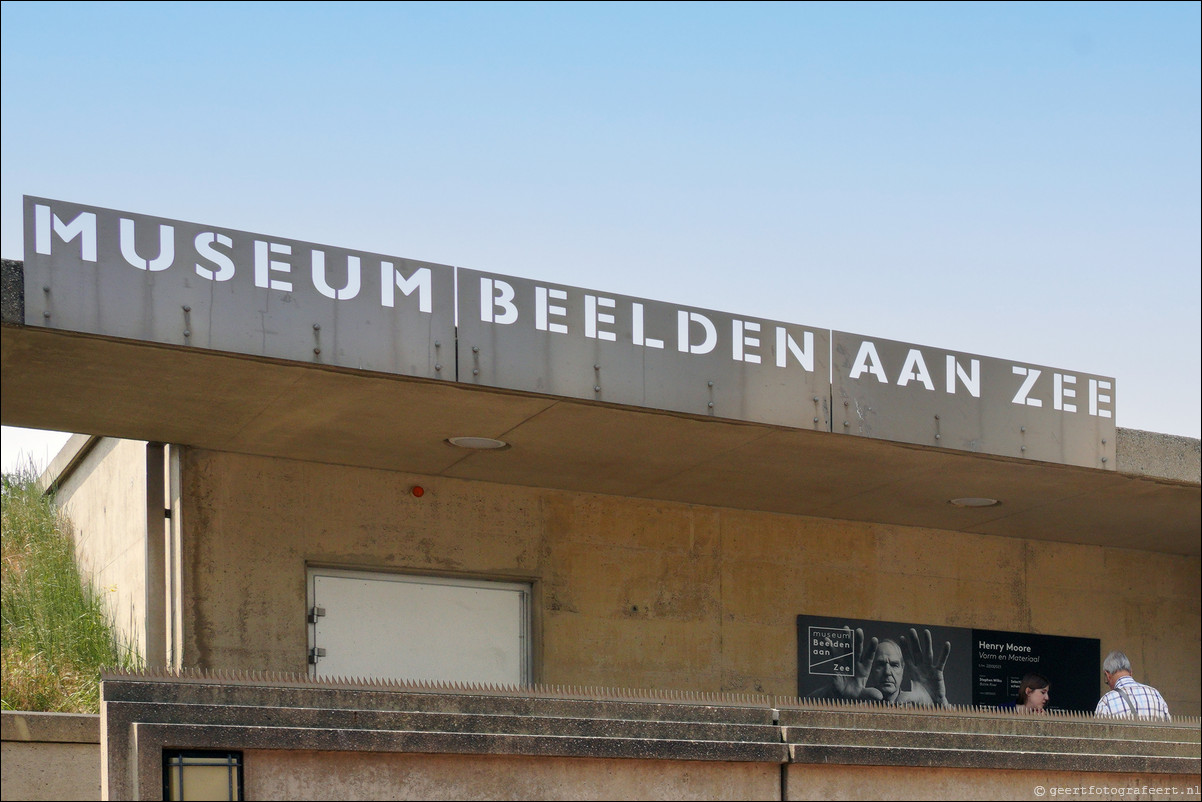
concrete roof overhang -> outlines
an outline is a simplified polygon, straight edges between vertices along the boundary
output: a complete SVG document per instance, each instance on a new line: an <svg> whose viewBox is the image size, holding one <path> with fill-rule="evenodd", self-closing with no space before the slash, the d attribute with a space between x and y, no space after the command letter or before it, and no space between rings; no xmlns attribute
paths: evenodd
<svg viewBox="0 0 1202 802"><path fill-rule="evenodd" d="M427 475L791 514L1199 556L1202 496L1197 478L1167 479L1125 470L1120 429L1119 471L1090 469L763 425L237 355L9 324L1 327L3 424L181 444L207 449L365 467ZM446 438L467 435L501 438L513 447L499 451L469 451L449 445ZM959 508L948 499L967 496L993 497L1003 503L989 508Z"/></svg>

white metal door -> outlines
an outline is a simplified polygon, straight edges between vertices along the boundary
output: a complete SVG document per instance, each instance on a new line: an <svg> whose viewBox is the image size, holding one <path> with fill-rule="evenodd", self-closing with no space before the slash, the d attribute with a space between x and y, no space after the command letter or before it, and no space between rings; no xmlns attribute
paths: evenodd
<svg viewBox="0 0 1202 802"><path fill-rule="evenodd" d="M402 679L507 684L529 683L529 588L528 584L464 580L328 569L309 569L310 636L310 672L315 676Z"/></svg>

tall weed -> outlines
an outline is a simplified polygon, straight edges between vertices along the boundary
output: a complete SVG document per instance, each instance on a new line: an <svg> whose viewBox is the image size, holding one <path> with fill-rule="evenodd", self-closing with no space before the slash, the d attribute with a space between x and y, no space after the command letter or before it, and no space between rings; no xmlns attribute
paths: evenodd
<svg viewBox="0 0 1202 802"><path fill-rule="evenodd" d="M99 711L99 672L106 667L134 668L139 662L137 653L118 638L101 596L80 572L75 556L71 524L58 510L52 498L41 491L33 466L3 477L3 503L0 554L3 560L0 581L0 662L0 702L5 710L94 713Z"/></svg>

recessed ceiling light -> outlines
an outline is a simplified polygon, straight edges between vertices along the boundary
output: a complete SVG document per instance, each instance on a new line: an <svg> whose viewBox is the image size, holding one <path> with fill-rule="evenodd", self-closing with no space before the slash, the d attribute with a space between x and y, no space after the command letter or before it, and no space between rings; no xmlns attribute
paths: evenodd
<svg viewBox="0 0 1202 802"><path fill-rule="evenodd" d="M446 442L459 447L478 450L494 450L508 448L509 444L501 440L485 437L471 436L449 437Z"/></svg>
<svg viewBox="0 0 1202 802"><path fill-rule="evenodd" d="M951 499L949 503L956 506L963 507L986 507L998 505L1001 502L997 499L982 497L963 497Z"/></svg>

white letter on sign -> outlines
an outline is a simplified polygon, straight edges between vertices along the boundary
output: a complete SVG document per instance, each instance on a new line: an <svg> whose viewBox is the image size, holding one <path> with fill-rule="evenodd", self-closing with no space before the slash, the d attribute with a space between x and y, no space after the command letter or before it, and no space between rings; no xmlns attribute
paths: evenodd
<svg viewBox="0 0 1202 802"><path fill-rule="evenodd" d="M662 349L665 346L663 340L649 337L645 337L644 322L644 308L642 304L638 303L632 303L632 338L635 345L643 346Z"/></svg>
<svg viewBox="0 0 1202 802"><path fill-rule="evenodd" d="M751 321L743 321L736 319L732 321L732 358L737 361L744 361L758 365L761 361L761 357L757 354L750 354L745 352L744 347L758 348L760 344L759 336L752 336L744 332L759 332L761 327L759 323Z"/></svg>
<svg viewBox="0 0 1202 802"><path fill-rule="evenodd" d="M776 365L781 368L786 367L787 353L792 353L806 371L814 371L814 342L813 333L809 331L803 332L803 346L800 350L795 341L785 328L777 326L776 336Z"/></svg>
<svg viewBox="0 0 1202 802"><path fill-rule="evenodd" d="M268 288L288 292L292 292L292 285L290 281L278 280L270 277L270 272L291 273L291 263L271 259L271 254L291 255L292 250L290 245L279 243L272 243L256 240L254 244L255 262L255 283L257 287Z"/></svg>
<svg viewBox="0 0 1202 802"><path fill-rule="evenodd" d="M1026 375L1027 377L1019 389L1011 403L1020 404L1024 404L1037 407L1042 407L1042 400L1027 397L1036 381L1041 373L1040 370L1033 368L1029 369L1018 366L1013 366L1012 370L1015 375Z"/></svg>
<svg viewBox="0 0 1202 802"><path fill-rule="evenodd" d="M481 321L499 324L513 324L518 318L518 310L512 302L516 293L511 285L504 281L481 277L480 282ZM501 314L494 317L494 306L504 310Z"/></svg>
<svg viewBox="0 0 1202 802"><path fill-rule="evenodd" d="M616 332L598 329L598 323L613 325L616 317L610 313L599 312L598 307L613 309L616 305L616 301L611 298L599 297L591 295L585 295L585 337L610 341L616 341Z"/></svg>
<svg viewBox="0 0 1202 802"><path fill-rule="evenodd" d="M856 379L866 371L875 375L881 383L888 383L887 377L880 363L880 358L874 344L869 341L864 341L861 345L854 364L849 375L851 379Z"/></svg>
<svg viewBox="0 0 1202 802"><path fill-rule="evenodd" d="M963 369L958 363L954 355L948 354L946 358L947 372L946 380L947 392L954 395L956 391L956 378L958 377L969 392L971 396L975 398L980 396L980 361L976 359L970 359L970 373L966 374Z"/></svg>
<svg viewBox="0 0 1202 802"><path fill-rule="evenodd" d="M391 262L382 261L381 270L382 304L387 307L395 307L395 289L399 288L407 296L417 290L419 294L419 311L425 313L432 313L432 286L431 272L428 267L422 267L415 271L412 276L405 278L394 266Z"/></svg>
<svg viewBox="0 0 1202 802"><path fill-rule="evenodd" d="M716 327L708 318L698 313L691 313L680 310L678 314L678 350L683 353L704 354L713 350L716 345L717 339ZM695 322L702 326L706 334L706 339L699 345L691 345L689 340L690 330L690 322Z"/></svg>
<svg viewBox="0 0 1202 802"><path fill-rule="evenodd" d="M86 261L97 262L96 214L88 212L81 213L69 224L64 224L56 214L52 214L49 206L39 204L35 206L35 247L38 254L51 255L51 232L58 235L65 243L79 236L81 245L81 258Z"/></svg>
<svg viewBox="0 0 1202 802"><path fill-rule="evenodd" d="M200 276L209 280L218 281L224 281L233 278L236 268L230 256L215 249L214 241L228 248L232 248L233 243L230 237L212 232L202 232L196 236L194 242L197 253L210 260L220 268L216 271L210 270L199 263L195 264L196 273Z"/></svg>
<svg viewBox="0 0 1202 802"><path fill-rule="evenodd" d="M1076 376L1054 373L1054 385L1053 408L1059 411L1072 412L1076 412L1076 404L1065 401L1066 398L1076 398L1076 390L1065 386L1067 384L1076 384Z"/></svg>
<svg viewBox="0 0 1202 802"><path fill-rule="evenodd" d="M567 333L568 329L566 325L559 323L548 323L548 315L565 316L567 312L566 307L560 305L548 303L548 297L555 300L566 300L568 294L563 290L550 289L543 287L536 287L536 301L535 305L536 325L537 330L550 331L556 333Z"/></svg>
<svg viewBox="0 0 1202 802"><path fill-rule="evenodd" d="M360 258L356 256L347 256L347 286L340 290L336 290L330 287L326 279L325 256L324 252L314 249L312 253L312 274L314 285L323 296L338 300L351 299L357 296L361 285L361 271Z"/></svg>
<svg viewBox="0 0 1202 802"><path fill-rule="evenodd" d="M174 228L170 226L160 225L160 255L153 260L148 261L139 257L136 251L135 234L135 224L133 220L125 218L120 218L120 249L123 256L130 265L140 269L155 272L165 270L172 266L174 258Z"/></svg>
<svg viewBox="0 0 1202 802"><path fill-rule="evenodd" d="M921 381L927 390L934 390L934 386L920 351L916 349L910 349L897 382L899 386L905 386L912 380Z"/></svg>
<svg viewBox="0 0 1202 802"><path fill-rule="evenodd" d="M1110 393L1101 393L1100 390L1111 390L1111 382L1103 380L1089 379L1089 400L1090 414L1101 417L1108 418L1112 417L1112 413L1110 409L1100 409L1099 404L1110 404L1112 400Z"/></svg>

